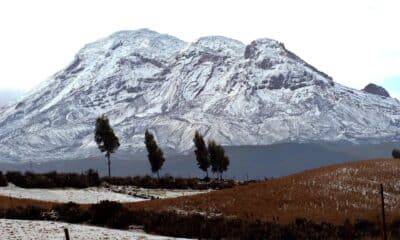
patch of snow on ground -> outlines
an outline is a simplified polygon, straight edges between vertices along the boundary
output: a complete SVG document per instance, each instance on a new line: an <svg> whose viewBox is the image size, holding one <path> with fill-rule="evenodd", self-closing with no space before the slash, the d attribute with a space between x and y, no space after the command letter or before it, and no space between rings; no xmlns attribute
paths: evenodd
<svg viewBox="0 0 400 240"><path fill-rule="evenodd" d="M69 202L71 201L80 204L88 204L97 203L104 200L123 202L136 202L145 200L147 199L132 196L125 194L117 193L107 189L101 187L97 188L95 187L83 189L68 189L70 188L62 189L31 189L21 188L16 186L10 183L8 187L0 187L0 195L18 198L30 199L46 201L57 202Z"/></svg>
<svg viewBox="0 0 400 240"><path fill-rule="evenodd" d="M140 231L125 231L89 226L56 222L48 221L10 220L12 219L0 219L0 239L17 240L36 240L40 239L63 240L65 239L64 228L69 228L70 239L77 240L131 240L137 239L146 240L146 239L150 240L177 239L175 238L158 236L146 234Z"/></svg>
<svg viewBox="0 0 400 240"><path fill-rule="evenodd" d="M137 197L150 199L153 198L158 199L173 198L185 196L189 196L199 194L211 192L213 190L202 190L180 189L151 189L141 188L133 186L122 186L111 185L107 186L107 188L114 192L119 193L126 194Z"/></svg>

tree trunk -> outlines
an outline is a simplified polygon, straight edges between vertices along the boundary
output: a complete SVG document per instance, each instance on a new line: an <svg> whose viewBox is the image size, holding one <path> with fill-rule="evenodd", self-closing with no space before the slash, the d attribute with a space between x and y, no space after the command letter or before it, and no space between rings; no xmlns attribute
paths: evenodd
<svg viewBox="0 0 400 240"><path fill-rule="evenodd" d="M160 178L159 175L159 171L157 171L157 178L159 179Z"/></svg>
<svg viewBox="0 0 400 240"><path fill-rule="evenodd" d="M111 167L110 154L107 154L108 164L108 176L111 177Z"/></svg>

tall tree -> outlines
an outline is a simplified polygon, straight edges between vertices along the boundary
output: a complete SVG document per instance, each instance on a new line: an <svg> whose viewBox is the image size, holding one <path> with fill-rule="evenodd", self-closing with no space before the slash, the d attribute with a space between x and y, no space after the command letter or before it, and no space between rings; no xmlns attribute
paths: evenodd
<svg viewBox="0 0 400 240"><path fill-rule="evenodd" d="M208 143L208 149L212 172L217 173L219 173L220 179L222 179L222 175L224 171L227 171L230 162L228 157L225 155L225 151L223 147L215 142L214 140L210 140Z"/></svg>
<svg viewBox="0 0 400 240"><path fill-rule="evenodd" d="M104 114L96 119L95 136L95 140L97 144L99 149L101 152L105 152L105 156L107 157L108 163L108 174L110 178L111 176L111 162L110 158L111 154L115 152L118 148L120 145L118 137L115 135L113 130L109 123L109 120Z"/></svg>
<svg viewBox="0 0 400 240"><path fill-rule="evenodd" d="M193 141L195 145L195 149L194 154L195 152L198 167L203 171L206 172L206 179L208 179L208 169L210 166L211 165L210 160L208 155L208 151L204 140L202 135L197 131L196 131L194 136Z"/></svg>
<svg viewBox="0 0 400 240"><path fill-rule="evenodd" d="M398 149L393 149L392 154L393 158L398 159L400 159L400 150Z"/></svg>
<svg viewBox="0 0 400 240"><path fill-rule="evenodd" d="M165 161L162 150L159 148L154 138L154 135L147 130L146 129L145 136L145 143L148 153L148 159L150 163L152 172L157 174L158 179L159 177L159 171L162 167L162 166Z"/></svg>

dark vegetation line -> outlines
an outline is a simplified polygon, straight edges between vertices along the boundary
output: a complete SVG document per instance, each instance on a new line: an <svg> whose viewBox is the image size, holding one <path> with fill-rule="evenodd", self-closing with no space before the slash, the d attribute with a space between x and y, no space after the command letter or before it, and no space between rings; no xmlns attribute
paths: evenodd
<svg viewBox="0 0 400 240"><path fill-rule="evenodd" d="M379 221L375 222L361 219L351 222L347 220L340 224L334 224L323 222L316 222L303 219L296 219L292 222L288 224L281 224L277 221L267 222L256 220L244 220L231 217L217 216L207 216L200 214L187 214L177 213L173 211L163 211L159 212L143 209L129 209L117 202L103 201L97 204L81 206L72 202L64 204L56 204L50 209L46 209L33 206L23 207L17 207L5 209L0 209L0 218L35 220L44 220L61 221L71 223L81 223L113 228L120 229L127 229L132 225L141 225L146 232L175 237L181 237L215 239L229 238L230 239L361 239L378 238L381 234L381 225ZM388 227L388 232L393 239L400 239L400 219L395 219Z"/></svg>
<svg viewBox="0 0 400 240"><path fill-rule="evenodd" d="M134 186L144 188L149 188L154 189L158 188L167 189L191 189L195 190L218 189L223 189L230 188L237 185L244 185L255 181L240 182L236 182L232 180L228 180L210 179L206 181L196 178L176 178L171 176L167 176L156 178L149 176L119 177L104 177L100 178L97 172L93 170L89 170L82 174L74 173L59 173L55 172L43 173L37 173L27 172L23 173L14 171L10 171L4 174L0 171L0 186L7 186L9 182L19 187L26 188L64 188L68 187L73 188L79 188L96 187L108 184L122 186Z"/></svg>

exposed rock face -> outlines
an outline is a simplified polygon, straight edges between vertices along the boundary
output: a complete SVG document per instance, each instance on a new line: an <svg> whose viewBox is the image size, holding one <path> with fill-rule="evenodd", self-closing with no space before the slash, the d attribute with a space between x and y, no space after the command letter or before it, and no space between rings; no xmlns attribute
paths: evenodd
<svg viewBox="0 0 400 240"><path fill-rule="evenodd" d="M225 145L265 145L278 142L326 140L333 141L339 140L362 141L372 138L394 138L400 132L400 103L390 98L383 98L337 84L327 75L316 69L289 51L279 42L269 39L258 39L247 46L238 41L223 37L203 37L192 43L187 43L168 35L164 35L146 29L118 32L108 37L87 45L78 52L73 62L34 90L18 103L0 112L0 161L67 159L100 155L93 140L95 117L106 114L120 139L122 150L137 151L144 148L143 139L145 128L153 131L160 146L167 150L182 152L192 148L192 138L195 130L199 130L208 138L213 138Z"/></svg>
<svg viewBox="0 0 400 240"><path fill-rule="evenodd" d="M390 97L390 95L386 89L382 87L371 83L367 85L362 91L373 94L385 97Z"/></svg>

